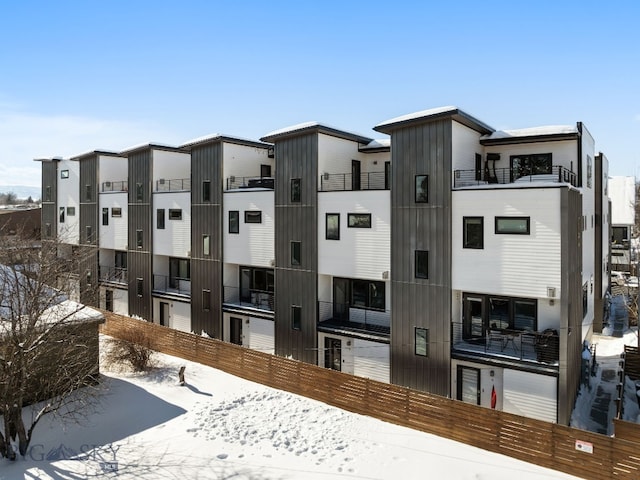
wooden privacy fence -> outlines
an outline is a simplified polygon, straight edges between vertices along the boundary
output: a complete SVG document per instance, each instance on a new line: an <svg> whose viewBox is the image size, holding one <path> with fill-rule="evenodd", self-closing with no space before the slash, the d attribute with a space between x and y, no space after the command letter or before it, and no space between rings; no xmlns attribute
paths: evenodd
<svg viewBox="0 0 640 480"><path fill-rule="evenodd" d="M220 341L105 312L106 322L101 328L102 333L116 337L124 336L127 330L144 329L152 342L153 348L164 353L213 367L233 375L278 389L305 396L343 409L464 443L473 446L588 479L640 479L640 426L615 419L616 438L497 411L394 385L379 382L256 351Z"/></svg>

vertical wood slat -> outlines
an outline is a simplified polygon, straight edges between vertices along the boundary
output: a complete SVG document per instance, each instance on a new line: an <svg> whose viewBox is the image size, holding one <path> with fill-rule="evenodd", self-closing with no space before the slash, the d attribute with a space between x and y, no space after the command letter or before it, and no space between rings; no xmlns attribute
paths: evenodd
<svg viewBox="0 0 640 480"><path fill-rule="evenodd" d="M326 369L313 365L248 349L243 347L106 312L106 322L101 327L101 333L117 337L130 329L144 329L156 349L164 353L203 364L242 378L313 399L350 411L453 440L545 467L590 479L637 479L640 472L640 426L615 420L616 430L621 437L611 437L489 409L396 385L387 384ZM576 440L592 443L593 454L576 450Z"/></svg>

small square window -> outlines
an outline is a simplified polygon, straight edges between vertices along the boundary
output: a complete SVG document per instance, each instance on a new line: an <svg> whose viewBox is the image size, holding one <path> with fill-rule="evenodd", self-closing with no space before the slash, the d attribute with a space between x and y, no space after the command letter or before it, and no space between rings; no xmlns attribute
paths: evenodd
<svg viewBox="0 0 640 480"><path fill-rule="evenodd" d="M245 223L262 223L262 212L260 211L245 211Z"/></svg>
<svg viewBox="0 0 640 480"><path fill-rule="evenodd" d="M102 225L104 226L108 226L109 222L109 208L102 208Z"/></svg>
<svg viewBox="0 0 640 480"><path fill-rule="evenodd" d="M205 256L209 256L210 254L210 235L206 234L202 234L203 244L203 255Z"/></svg>
<svg viewBox="0 0 640 480"><path fill-rule="evenodd" d="M348 213L348 228L371 228L371 214L352 213Z"/></svg>
<svg viewBox="0 0 640 480"><path fill-rule="evenodd" d="M211 309L211 291L208 289L203 289L202 292L202 307L203 311L210 311Z"/></svg>
<svg viewBox="0 0 640 480"><path fill-rule="evenodd" d="M428 347L429 339L429 333L428 329L416 327L415 330L415 355L420 356L428 357L429 351Z"/></svg>
<svg viewBox="0 0 640 480"><path fill-rule="evenodd" d="M211 200L211 181L207 180L206 180L202 182L202 201L205 202L210 202Z"/></svg>
<svg viewBox="0 0 640 480"><path fill-rule="evenodd" d="M326 213L326 240L340 240L340 214L336 213Z"/></svg>
<svg viewBox="0 0 640 480"><path fill-rule="evenodd" d="M229 211L229 233L232 234L238 234L239 232L239 211Z"/></svg>
<svg viewBox="0 0 640 480"><path fill-rule="evenodd" d="M474 249L483 249L483 217L463 217L463 248Z"/></svg>
<svg viewBox="0 0 640 480"><path fill-rule="evenodd" d="M156 229L165 229L165 210L163 209L157 209Z"/></svg>
<svg viewBox="0 0 640 480"><path fill-rule="evenodd" d="M65 207L60 207L59 210L59 223L64 223L65 221Z"/></svg>
<svg viewBox="0 0 640 480"><path fill-rule="evenodd" d="M111 216L114 217L121 217L122 215L122 209L119 207L112 207L111 210Z"/></svg>
<svg viewBox="0 0 640 480"><path fill-rule="evenodd" d="M294 178L292 179L291 180L291 203L299 203L301 200L301 179L299 178Z"/></svg>
<svg viewBox="0 0 640 480"><path fill-rule="evenodd" d="M137 278L136 281L136 286L137 296L139 297L143 297L143 279L141 278Z"/></svg>
<svg viewBox="0 0 640 480"><path fill-rule="evenodd" d="M415 253L415 278L428 279L428 251L416 250Z"/></svg>
<svg viewBox="0 0 640 480"><path fill-rule="evenodd" d="M75 216L75 207L67 207L67 216Z"/></svg>
<svg viewBox="0 0 640 480"><path fill-rule="evenodd" d="M495 234L513 234L530 235L530 217L495 217Z"/></svg>
<svg viewBox="0 0 640 480"><path fill-rule="evenodd" d="M143 230L136 230L136 246L138 249L142 249L143 247Z"/></svg>
<svg viewBox="0 0 640 480"><path fill-rule="evenodd" d="M415 175L415 203L428 203L428 187L429 175Z"/></svg>
<svg viewBox="0 0 640 480"><path fill-rule="evenodd" d="M169 209L169 220L182 220L182 209Z"/></svg>
<svg viewBox="0 0 640 480"><path fill-rule="evenodd" d="M291 244L291 265L293 266L297 266L301 265L301 242L299 241L292 241Z"/></svg>
<svg viewBox="0 0 640 480"><path fill-rule="evenodd" d="M299 306L291 306L291 325L292 329L297 330L301 330L301 307Z"/></svg>
<svg viewBox="0 0 640 480"><path fill-rule="evenodd" d="M68 179L69 177L69 170L67 169L63 170L61 170L60 174L60 178L63 179Z"/></svg>

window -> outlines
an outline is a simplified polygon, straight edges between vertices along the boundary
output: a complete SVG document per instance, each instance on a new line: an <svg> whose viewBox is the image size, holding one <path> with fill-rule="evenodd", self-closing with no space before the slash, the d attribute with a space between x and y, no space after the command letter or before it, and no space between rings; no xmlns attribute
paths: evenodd
<svg viewBox="0 0 640 480"><path fill-rule="evenodd" d="M111 312L113 312L113 291L111 290L105 290L105 310Z"/></svg>
<svg viewBox="0 0 640 480"><path fill-rule="evenodd" d="M245 223L262 223L262 212L260 211L246 211L244 212L245 216L245 220L244 218Z"/></svg>
<svg viewBox="0 0 640 480"><path fill-rule="evenodd" d="M109 208L102 208L102 224L103 226L107 226L109 223Z"/></svg>
<svg viewBox="0 0 640 480"><path fill-rule="evenodd" d="M210 254L210 235L208 234L204 234L202 235L203 243L203 255L205 256L209 256Z"/></svg>
<svg viewBox="0 0 640 480"><path fill-rule="evenodd" d="M415 355L428 357L428 344L429 340L428 329L416 327L415 330Z"/></svg>
<svg viewBox="0 0 640 480"><path fill-rule="evenodd" d="M546 174L552 174L552 153L546 153L544 154L536 154L512 156L510 158L510 179L512 182L523 176Z"/></svg>
<svg viewBox="0 0 640 480"><path fill-rule="evenodd" d="M211 309L211 291L207 289L203 289L202 292L202 307L203 311L210 311Z"/></svg>
<svg viewBox="0 0 640 480"><path fill-rule="evenodd" d="M371 228L371 214L348 213L348 228Z"/></svg>
<svg viewBox="0 0 640 480"><path fill-rule="evenodd" d="M340 214L334 213L326 213L326 240L340 240Z"/></svg>
<svg viewBox="0 0 640 480"><path fill-rule="evenodd" d="M530 235L530 217L495 217L495 234L515 234Z"/></svg>
<svg viewBox="0 0 640 480"><path fill-rule="evenodd" d="M125 251L116 251L115 254L115 268L126 269L127 267L127 252Z"/></svg>
<svg viewBox="0 0 640 480"><path fill-rule="evenodd" d="M44 201L50 202L52 197L52 192L50 184L45 187Z"/></svg>
<svg viewBox="0 0 640 480"><path fill-rule="evenodd" d="M428 185L429 175L415 175L415 203L428 203Z"/></svg>
<svg viewBox="0 0 640 480"><path fill-rule="evenodd" d="M60 207L59 210L59 223L64 223L65 221L65 207Z"/></svg>
<svg viewBox="0 0 640 480"><path fill-rule="evenodd" d="M122 209L119 207L112 207L111 210L111 216L114 217L121 217L122 215Z"/></svg>
<svg viewBox="0 0 640 480"><path fill-rule="evenodd" d="M513 327L517 330L525 330L534 331L536 326L537 306L535 301L529 300L513 300Z"/></svg>
<svg viewBox="0 0 640 480"><path fill-rule="evenodd" d="M211 181L207 180L206 180L202 182L202 201L205 202L210 202L211 200Z"/></svg>
<svg viewBox="0 0 640 480"><path fill-rule="evenodd" d="M592 187L592 169L593 171L592 159L588 154L587 157L587 173L586 171L587 177L587 187L590 188Z"/></svg>
<svg viewBox="0 0 640 480"><path fill-rule="evenodd" d="M291 265L293 266L297 266L301 265L301 242L299 241L291 241L290 247L291 253Z"/></svg>
<svg viewBox="0 0 640 480"><path fill-rule="evenodd" d="M239 211L229 211L229 233L232 234L238 234L239 232Z"/></svg>
<svg viewBox="0 0 640 480"><path fill-rule="evenodd" d="M351 306L358 308L384 310L385 308L385 283L380 281L356 280L351 280L350 284L351 290Z"/></svg>
<svg viewBox="0 0 640 480"><path fill-rule="evenodd" d="M51 238L52 234L52 232L51 223L45 223L45 234L47 238Z"/></svg>
<svg viewBox="0 0 640 480"><path fill-rule="evenodd" d="M301 330L301 307L299 306L293 306L292 304L291 309L291 325L292 329L297 330Z"/></svg>
<svg viewBox="0 0 640 480"><path fill-rule="evenodd" d="M182 209L169 209L169 220L182 220Z"/></svg>
<svg viewBox="0 0 640 480"><path fill-rule="evenodd" d="M144 197L143 183L136 183L136 191L135 189L136 195L136 201L138 202L142 202Z"/></svg>
<svg viewBox="0 0 640 480"><path fill-rule="evenodd" d="M85 185L85 200L86 202L90 202L92 199L92 186L90 185Z"/></svg>
<svg viewBox="0 0 640 480"><path fill-rule="evenodd" d="M588 312L588 282L583 285L582 291L583 290L582 294L582 298L583 318L585 318Z"/></svg>
<svg viewBox="0 0 640 480"><path fill-rule="evenodd" d="M60 174L60 178L63 179L68 179L69 177L69 170L67 169L63 170L61 170Z"/></svg>
<svg viewBox="0 0 640 480"><path fill-rule="evenodd" d="M463 248L476 249L483 249L483 217L463 217Z"/></svg>
<svg viewBox="0 0 640 480"><path fill-rule="evenodd" d="M156 225L157 229L165 229L165 210L163 209L157 209L157 220Z"/></svg>
<svg viewBox="0 0 640 480"><path fill-rule="evenodd" d="M484 338L487 330L506 330L529 331L533 332L537 331L537 300L533 299L505 297L477 294L465 294L463 298L463 336L464 340Z"/></svg>
<svg viewBox="0 0 640 480"><path fill-rule="evenodd" d="M91 243L92 241L92 226L87 226L85 227L86 237L86 243Z"/></svg>
<svg viewBox="0 0 640 480"><path fill-rule="evenodd" d="M269 310L273 311L273 296L275 281L274 272L272 269L245 267L244 265L240 269L240 298L241 302L245 302L253 304L261 304L266 302Z"/></svg>
<svg viewBox="0 0 640 480"><path fill-rule="evenodd" d="M89 270L87 270L86 273L86 284L87 286L91 286L92 284L92 272Z"/></svg>
<svg viewBox="0 0 640 480"><path fill-rule="evenodd" d="M75 207L67 207L67 216L75 216Z"/></svg>
<svg viewBox="0 0 640 480"><path fill-rule="evenodd" d="M171 288L180 288L180 280L190 280L190 263L189 259L177 258L169 258L169 283Z"/></svg>
<svg viewBox="0 0 640 480"><path fill-rule="evenodd" d="M137 278L136 281L136 285L137 295L138 297L142 297L143 295L143 279L141 278Z"/></svg>
<svg viewBox="0 0 640 480"><path fill-rule="evenodd" d="M142 249L143 247L143 230L136 230L136 246L138 249Z"/></svg>
<svg viewBox="0 0 640 480"><path fill-rule="evenodd" d="M416 250L415 253L415 278L428 279L428 251Z"/></svg>
<svg viewBox="0 0 640 480"><path fill-rule="evenodd" d="M293 178L295 179L291 179L291 203L299 203L301 200L301 179L299 178Z"/></svg>

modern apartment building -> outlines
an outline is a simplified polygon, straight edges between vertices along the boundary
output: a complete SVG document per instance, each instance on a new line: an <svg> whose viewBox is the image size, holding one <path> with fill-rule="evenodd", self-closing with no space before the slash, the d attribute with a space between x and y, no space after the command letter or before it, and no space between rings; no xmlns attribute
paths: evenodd
<svg viewBox="0 0 640 480"><path fill-rule="evenodd" d="M635 211L636 197L636 186L634 177L623 177L619 176L609 178L609 183L611 203L611 270L629 273L637 275L634 266L636 260L631 241L637 232L634 232L635 221L636 215Z"/></svg>
<svg viewBox="0 0 640 480"><path fill-rule="evenodd" d="M341 371L553 422L568 423L579 382L582 344L603 326L603 298L608 288L608 238L607 158L595 152L594 140L583 125L498 131L455 107L443 107L392 119L373 128L389 138L374 139L313 122L276 130L255 141L220 135L193 140L177 148L149 143L117 153L96 151L68 159L43 160L43 237L66 234L65 242L95 250L94 261L79 276L79 287L99 276L101 308ZM79 220L70 220L68 208L79 207Z"/></svg>

